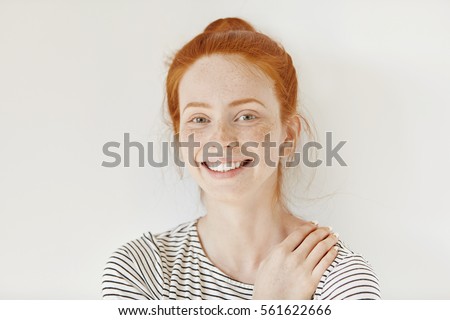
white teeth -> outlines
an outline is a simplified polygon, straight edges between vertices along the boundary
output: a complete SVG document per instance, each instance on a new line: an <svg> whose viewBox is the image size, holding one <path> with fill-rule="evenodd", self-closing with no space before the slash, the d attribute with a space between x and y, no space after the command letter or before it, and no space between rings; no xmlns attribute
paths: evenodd
<svg viewBox="0 0 450 320"><path fill-rule="evenodd" d="M218 165L214 164L216 163L206 162L206 164L210 170L221 172L226 172L240 167L242 163L243 162L231 162L221 163Z"/></svg>

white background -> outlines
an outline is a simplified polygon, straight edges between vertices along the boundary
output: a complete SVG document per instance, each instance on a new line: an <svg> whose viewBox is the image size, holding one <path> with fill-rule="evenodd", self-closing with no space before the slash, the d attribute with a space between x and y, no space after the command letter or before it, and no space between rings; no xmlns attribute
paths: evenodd
<svg viewBox="0 0 450 320"><path fill-rule="evenodd" d="M174 168L138 167L137 154L133 154L131 167L103 168L100 163L111 160L102 154L102 145L109 141L123 142L124 133L130 133L132 141L166 141L171 134L163 124L164 84L167 58L215 19L232 16L244 18L258 29L282 43L293 59L299 76L301 105L309 112L322 141L327 130L333 132L333 141L348 141L340 153L349 166L319 167L312 196L333 195L298 204L298 214L334 228L350 248L363 254L378 274L384 299L450 299L450 276L449 205L445 197L449 195L450 43L450 2L446 1L180 1L0 1L0 7L0 225L0 299L101 299L101 270L112 251L146 231L161 232L202 214L197 188L189 176L180 181Z"/></svg>

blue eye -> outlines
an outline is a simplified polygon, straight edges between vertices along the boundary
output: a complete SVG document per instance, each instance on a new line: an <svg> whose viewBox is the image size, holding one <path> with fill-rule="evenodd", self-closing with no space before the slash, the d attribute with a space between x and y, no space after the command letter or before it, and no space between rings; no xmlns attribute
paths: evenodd
<svg viewBox="0 0 450 320"><path fill-rule="evenodd" d="M245 114L247 115L243 115L238 118L240 119L244 117L245 117L244 120L247 121L252 120L256 118L256 116L249 114Z"/></svg>

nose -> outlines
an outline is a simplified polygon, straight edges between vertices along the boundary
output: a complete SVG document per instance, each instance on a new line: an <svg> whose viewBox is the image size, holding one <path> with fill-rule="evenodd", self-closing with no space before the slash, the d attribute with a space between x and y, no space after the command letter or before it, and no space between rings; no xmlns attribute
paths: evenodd
<svg viewBox="0 0 450 320"><path fill-rule="evenodd" d="M212 136L210 140L210 147L213 148L213 147L217 148L221 148L221 150L216 150L221 153L223 152L223 156L225 156L226 152L230 152L234 147L239 146L238 136L234 128L226 123L225 121L218 121L216 127Z"/></svg>

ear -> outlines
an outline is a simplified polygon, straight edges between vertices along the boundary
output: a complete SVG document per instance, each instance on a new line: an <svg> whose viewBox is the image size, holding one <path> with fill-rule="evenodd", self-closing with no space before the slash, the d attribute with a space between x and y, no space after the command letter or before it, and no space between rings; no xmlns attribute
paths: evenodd
<svg viewBox="0 0 450 320"><path fill-rule="evenodd" d="M296 113L289 119L288 120L286 128L287 139L292 140L297 140L300 138L301 128L301 119L300 114Z"/></svg>
<svg viewBox="0 0 450 320"><path fill-rule="evenodd" d="M286 149L290 150L286 153L290 154L294 152L295 150L296 145L300 138L301 128L301 117L297 112L296 114L292 116L288 119L286 124L285 127L286 132L285 134L285 138L284 142L291 142L293 143L292 147Z"/></svg>

